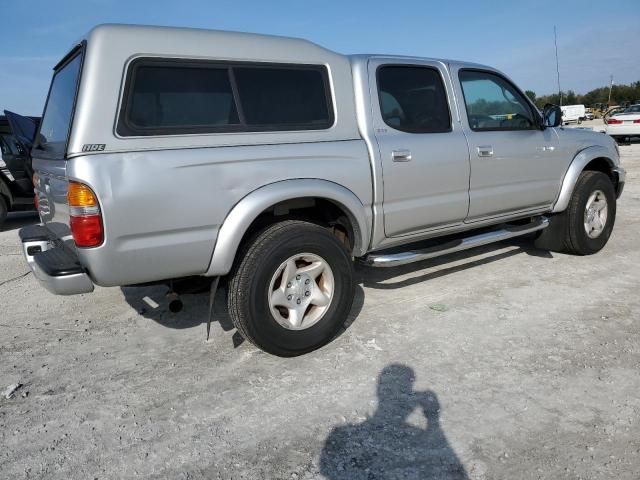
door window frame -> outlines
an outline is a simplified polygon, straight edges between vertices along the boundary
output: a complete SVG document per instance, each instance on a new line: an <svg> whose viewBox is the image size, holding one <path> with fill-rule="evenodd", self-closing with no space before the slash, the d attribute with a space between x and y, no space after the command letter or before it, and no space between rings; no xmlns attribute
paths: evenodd
<svg viewBox="0 0 640 480"><path fill-rule="evenodd" d="M525 131L540 130L542 123L542 119L535 106L525 94L511 81L503 75L495 71L478 68L462 68L457 71L457 78L462 96L462 100L464 104L467 124L468 128L474 132L480 133L485 132L498 132ZM505 128L473 128L469 120L468 106L465 95L464 89L460 75L462 72L475 72L487 74L501 79L513 88L524 100L533 119L533 125L525 128L521 127Z"/></svg>
<svg viewBox="0 0 640 480"><path fill-rule="evenodd" d="M453 131L453 117L451 109L450 95L444 78L442 72L438 67L430 65L410 63L384 63L377 66L375 71L375 75L378 105L378 113L383 124L397 132L419 135L427 135L449 133ZM447 106L449 120L448 129L440 131L428 132L417 132L400 129L386 122L382 112L382 102L380 84L380 70L387 67L418 68L427 69L435 71L437 74L441 84Z"/></svg>

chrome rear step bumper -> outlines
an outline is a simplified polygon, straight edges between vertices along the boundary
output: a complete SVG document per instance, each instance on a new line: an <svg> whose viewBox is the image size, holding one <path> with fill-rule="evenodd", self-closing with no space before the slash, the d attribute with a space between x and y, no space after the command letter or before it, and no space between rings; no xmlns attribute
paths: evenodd
<svg viewBox="0 0 640 480"><path fill-rule="evenodd" d="M76 254L60 240L54 238L47 228L41 225L34 225L23 228L18 232L22 243L23 253L28 264L39 283L52 293L59 295L69 295L87 293L94 291L94 285L79 261Z"/></svg>
<svg viewBox="0 0 640 480"><path fill-rule="evenodd" d="M532 219L530 223L519 225L507 225L498 229L448 241L441 244L422 249L409 250L395 253L374 252L365 256L361 262L374 267L394 267L424 260L505 240L535 232L546 228L549 224L548 218L542 216Z"/></svg>

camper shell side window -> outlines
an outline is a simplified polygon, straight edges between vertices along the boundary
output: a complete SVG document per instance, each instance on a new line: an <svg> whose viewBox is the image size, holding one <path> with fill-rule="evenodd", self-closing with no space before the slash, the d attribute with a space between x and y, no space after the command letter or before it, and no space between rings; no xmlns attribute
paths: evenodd
<svg viewBox="0 0 640 480"><path fill-rule="evenodd" d="M122 104L118 118L116 130L120 136L152 136L233 132L246 132L329 129L335 123L327 67L322 65L224 62L174 59L138 58L131 63L127 72Z"/></svg>

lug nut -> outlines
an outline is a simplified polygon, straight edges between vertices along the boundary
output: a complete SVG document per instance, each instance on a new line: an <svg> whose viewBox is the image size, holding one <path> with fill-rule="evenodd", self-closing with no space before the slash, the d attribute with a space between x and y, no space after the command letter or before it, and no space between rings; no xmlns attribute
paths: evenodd
<svg viewBox="0 0 640 480"><path fill-rule="evenodd" d="M309 285L310 281L310 279L306 279L305 282L306 285Z"/></svg>
<svg viewBox="0 0 640 480"><path fill-rule="evenodd" d="M288 282L287 284L287 288L291 288L292 285L291 282Z"/></svg>
<svg viewBox="0 0 640 480"><path fill-rule="evenodd" d="M292 295L288 295L287 298L289 300L293 299L292 298Z"/></svg>
<svg viewBox="0 0 640 480"><path fill-rule="evenodd" d="M306 291L305 294L305 296L308 296L306 297L310 296L310 291Z"/></svg>
<svg viewBox="0 0 640 480"><path fill-rule="evenodd" d="M296 275L296 280L300 280L301 276L300 275Z"/></svg>
<svg viewBox="0 0 640 480"><path fill-rule="evenodd" d="M298 298L296 303L299 304L301 303L301 299Z"/></svg>

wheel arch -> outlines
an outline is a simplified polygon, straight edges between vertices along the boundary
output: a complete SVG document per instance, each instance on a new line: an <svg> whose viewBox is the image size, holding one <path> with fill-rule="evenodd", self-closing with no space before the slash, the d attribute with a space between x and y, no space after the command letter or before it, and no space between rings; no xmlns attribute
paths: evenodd
<svg viewBox="0 0 640 480"><path fill-rule="evenodd" d="M592 146L581 151L576 155L565 173L562 183L561 188L552 210L553 213L562 212L567 208L579 176L584 170L599 171L608 175L614 184L614 189L618 191L618 177L616 171L616 164L611 158L611 154L609 150L600 146Z"/></svg>
<svg viewBox="0 0 640 480"><path fill-rule="evenodd" d="M354 256L360 256L365 253L370 240L371 216L359 198L350 190L343 186L330 181L318 179L299 179L295 180L285 180L265 185L243 197L230 211L219 229L211 260L205 276L225 275L230 271L239 247L261 215L272 210L285 202L292 202L311 199L332 203L348 220L348 226L351 245L351 251Z"/></svg>

